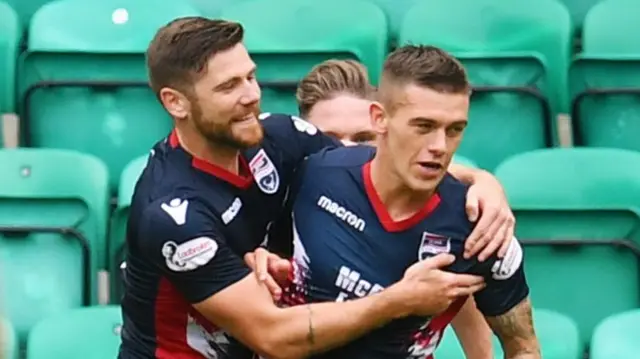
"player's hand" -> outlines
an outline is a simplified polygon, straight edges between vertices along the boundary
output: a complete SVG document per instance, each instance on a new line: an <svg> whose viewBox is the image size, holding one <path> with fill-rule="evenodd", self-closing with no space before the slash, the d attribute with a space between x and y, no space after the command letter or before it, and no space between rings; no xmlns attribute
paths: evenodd
<svg viewBox="0 0 640 359"><path fill-rule="evenodd" d="M501 258L505 255L514 234L515 218L508 203L506 196L499 182L492 176L487 176L488 180L479 182L470 187L466 199L466 209L469 220L477 223L473 231L465 242L465 248L464 257L468 259L480 252L477 259L482 262L498 251L497 255Z"/></svg>
<svg viewBox="0 0 640 359"><path fill-rule="evenodd" d="M245 254L244 259L247 266L253 270L259 282L265 284L275 301L279 300L282 294L281 283L285 283L291 269L291 263L287 260L282 258L277 255L270 252L263 248L259 248L252 252Z"/></svg>
<svg viewBox="0 0 640 359"><path fill-rule="evenodd" d="M403 296L402 300L409 306L409 312L414 315L429 316L438 314L447 309L453 301L461 297L468 296L485 287L484 278L479 276L446 272L441 269L455 262L455 257L450 254L440 254L416 263L407 269L402 280L392 287L396 286L395 290L401 290Z"/></svg>

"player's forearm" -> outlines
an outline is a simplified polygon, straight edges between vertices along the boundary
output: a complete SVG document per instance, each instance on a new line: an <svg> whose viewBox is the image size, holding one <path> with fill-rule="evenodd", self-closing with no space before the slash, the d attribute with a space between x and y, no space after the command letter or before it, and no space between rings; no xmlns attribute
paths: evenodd
<svg viewBox="0 0 640 359"><path fill-rule="evenodd" d="M279 317L268 330L268 351L274 354L278 358L300 358L331 349L351 341L374 329L383 325L392 320L406 315L403 309L393 304L395 302L385 292L379 294L356 300L338 303L334 302L318 303L285 308L280 311Z"/></svg>
<svg viewBox="0 0 640 359"><path fill-rule="evenodd" d="M491 339L492 333L483 316L476 307L474 297L469 297L466 302L459 312L454 318L451 323L458 339L461 344L467 359L491 359L494 357Z"/></svg>
<svg viewBox="0 0 640 359"><path fill-rule="evenodd" d="M500 185L497 179L490 173L486 171L480 169L476 169L458 164L455 163L451 163L448 168L449 173L459 180L469 185L487 181L491 182L495 182L499 187Z"/></svg>
<svg viewBox="0 0 640 359"><path fill-rule="evenodd" d="M487 321L489 325L500 340L505 355L505 359L541 359L540 349L533 325L531 304L529 298L527 298L503 315L492 317L487 317Z"/></svg>

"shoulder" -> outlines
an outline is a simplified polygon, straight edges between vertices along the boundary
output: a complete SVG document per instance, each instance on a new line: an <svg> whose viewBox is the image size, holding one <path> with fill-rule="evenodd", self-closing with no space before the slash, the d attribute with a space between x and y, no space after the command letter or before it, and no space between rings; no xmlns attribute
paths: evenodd
<svg viewBox="0 0 640 359"><path fill-rule="evenodd" d="M354 146L334 148L327 148L309 156L306 161L308 166L326 168L349 168L362 166L371 160L375 154L375 148L367 145L357 145L359 146Z"/></svg>
<svg viewBox="0 0 640 359"><path fill-rule="evenodd" d="M319 132L317 128L312 124L298 117L286 114L270 113L261 113L259 116L259 120L261 120L264 128L266 136L274 136L285 135L290 132L295 131L308 134L313 136Z"/></svg>
<svg viewBox="0 0 640 359"><path fill-rule="evenodd" d="M215 229L217 224L215 213L207 206L206 202L197 196L186 193L178 196L172 195L161 197L147 204L141 211L137 221L134 225L139 239L148 244L162 242L169 240L179 244L201 237L210 237L217 234Z"/></svg>

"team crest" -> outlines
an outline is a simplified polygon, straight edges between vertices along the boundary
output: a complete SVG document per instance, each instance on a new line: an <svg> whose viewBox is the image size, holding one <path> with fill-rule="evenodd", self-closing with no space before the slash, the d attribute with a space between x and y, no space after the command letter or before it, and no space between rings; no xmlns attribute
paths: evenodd
<svg viewBox="0 0 640 359"><path fill-rule="evenodd" d="M275 166L262 148L252 159L249 164L250 169L257 184L261 191L267 194L272 194L276 193L279 187L279 176Z"/></svg>
<svg viewBox="0 0 640 359"><path fill-rule="evenodd" d="M450 253L451 247L450 238L442 235L435 234L425 231L423 233L421 243L419 248L418 255L419 260L423 260L441 253Z"/></svg>

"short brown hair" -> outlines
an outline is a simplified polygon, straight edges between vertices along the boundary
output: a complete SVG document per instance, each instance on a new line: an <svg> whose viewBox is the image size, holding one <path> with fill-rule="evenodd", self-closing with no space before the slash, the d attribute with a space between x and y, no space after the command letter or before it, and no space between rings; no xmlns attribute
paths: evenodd
<svg viewBox="0 0 640 359"><path fill-rule="evenodd" d="M172 21L158 30L146 51L146 62L150 85L156 95L164 87L171 87L184 90L206 72L206 65L209 59L218 52L227 50L242 42L244 33L243 27L239 23L221 20L213 20L202 17L182 17Z"/></svg>
<svg viewBox="0 0 640 359"><path fill-rule="evenodd" d="M363 99L371 99L375 91L374 87L370 84L367 69L364 65L357 61L353 60L327 60L313 67L311 71L302 79L298 86L296 93L296 97L300 115L305 118L318 102L331 99L340 94L350 94Z"/></svg>
<svg viewBox="0 0 640 359"><path fill-rule="evenodd" d="M470 88L466 72L462 64L450 54L443 50L434 46L416 45L405 45L392 52L385 61L379 89L381 100L392 96L393 88L386 89L391 85L413 84L440 92L449 93L460 93L469 92Z"/></svg>

